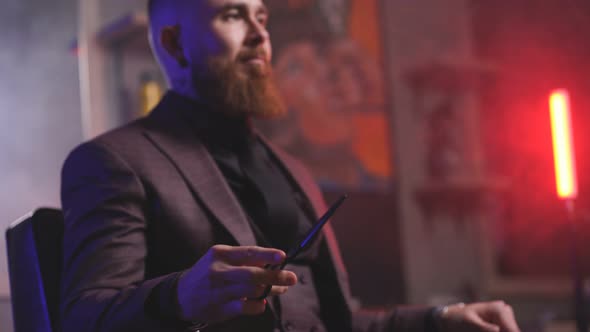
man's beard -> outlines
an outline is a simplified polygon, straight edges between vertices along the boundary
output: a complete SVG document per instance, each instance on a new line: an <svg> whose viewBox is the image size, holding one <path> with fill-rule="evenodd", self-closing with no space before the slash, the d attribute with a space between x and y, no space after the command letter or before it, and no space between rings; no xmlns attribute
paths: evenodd
<svg viewBox="0 0 590 332"><path fill-rule="evenodd" d="M274 81L271 67L267 64L263 67L224 62L212 60L207 66L205 72L193 70L192 79L198 95L203 102L232 118L253 116L261 118L273 118L286 114L286 108ZM246 65L246 68L239 68Z"/></svg>

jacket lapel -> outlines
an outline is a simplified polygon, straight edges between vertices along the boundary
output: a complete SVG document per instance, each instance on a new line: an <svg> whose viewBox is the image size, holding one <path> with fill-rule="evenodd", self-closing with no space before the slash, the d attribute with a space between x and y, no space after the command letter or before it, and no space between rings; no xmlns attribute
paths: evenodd
<svg viewBox="0 0 590 332"><path fill-rule="evenodd" d="M285 153L261 135L259 133L258 136L263 143L275 157L280 164L280 165L293 180L300 192L305 196L304 201L310 205L311 211L315 215L313 216L316 220L325 208L324 202L320 192L317 190L312 190L317 188L314 181L297 161L287 154Z"/></svg>
<svg viewBox="0 0 590 332"><path fill-rule="evenodd" d="M300 191L305 195L307 200L311 205L312 211L316 220L328 209L320 191L311 176L299 162L277 148L270 142L259 135L262 141L275 156L285 170L295 181L299 187ZM326 265L335 267L333 271L339 286L338 290L348 306L357 306L353 302L348 281L345 265L338 247L335 234L330 223L324 226L322 231L328 247L328 252L331 263Z"/></svg>
<svg viewBox="0 0 590 332"><path fill-rule="evenodd" d="M175 110L170 108L174 106L172 102L166 100L172 97L166 96L162 102L153 112L150 116L150 126L144 133L149 140L172 162L178 171L185 180L195 196L227 230L234 238L238 245L256 245L256 241L244 211L217 166L211 155L200 141L187 121Z"/></svg>

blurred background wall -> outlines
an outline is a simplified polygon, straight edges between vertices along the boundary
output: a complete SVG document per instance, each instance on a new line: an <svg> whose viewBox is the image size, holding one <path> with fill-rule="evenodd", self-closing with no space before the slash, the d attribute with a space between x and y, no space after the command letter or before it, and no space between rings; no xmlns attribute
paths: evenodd
<svg viewBox="0 0 590 332"><path fill-rule="evenodd" d="M342 85L361 83L360 96L366 96L361 113L338 114L338 118L354 121L341 127L359 133L379 134L378 153L376 172L382 177L355 177L358 182L323 182L329 201L346 190L352 197L333 222L350 272L352 291L367 306L391 305L399 302L436 304L503 297L516 306L518 319L532 331L548 320L570 320L567 244L569 239L561 205L555 200L546 99L551 88L568 87L572 93L580 184L579 208L584 217L590 204L588 145L588 97L590 5L586 0L520 0L505 2L478 0L309 0L299 1L269 0L279 18L302 19L321 27L321 45L336 45L332 50L310 42L309 36L317 36L317 30L275 29L291 35L274 41L279 49L293 49L286 75L305 67L310 53L331 68L335 61L343 64L325 75L334 85L335 96L351 97L358 87ZM67 152L79 142L139 114L139 91L147 75L161 82L145 41L145 17L141 15L146 0L125 1L69 0L0 0L0 137L0 184L0 224L4 227L23 214L39 206L59 206L59 170ZM0 331L11 331L4 237L0 241ZM123 29L99 35L114 22L126 22ZM590 240L588 221L582 222L581 235ZM376 162L361 148L360 161ZM70 45L74 38L80 42L77 56ZM367 58L375 62L363 67L358 60ZM359 72L373 74L346 81ZM303 145L291 142L284 147L295 149ZM376 92L368 82L380 82ZM306 71L317 76L317 70L312 67ZM351 53L350 41L357 44ZM351 144L356 153L360 144Z"/></svg>
<svg viewBox="0 0 590 332"><path fill-rule="evenodd" d="M496 174L501 174L511 180L510 190L505 193L503 215L498 227L502 229L504 243L500 257L502 273L523 276L532 275L563 276L568 269L569 238L568 225L564 220L562 204L555 199L549 116L545 113L548 93L554 88L567 87L571 96L578 170L579 194L578 200L579 212L584 215L584 221L579 224L582 242L587 243L589 234L587 217L590 200L589 153L589 103L590 47L587 41L590 34L590 7L586 2L577 0L557 1L540 1L521 0L515 2L494 4L484 1L473 2L475 49L479 56L493 62L498 69L493 81L481 94L481 113L482 133L489 168ZM590 263L590 257L583 252L583 260ZM584 264L586 274L590 265Z"/></svg>
<svg viewBox="0 0 590 332"><path fill-rule="evenodd" d="M0 100L0 181L2 185L0 192L0 224L3 230L13 221L38 206L59 206L59 181L61 164L66 155L82 138L77 57L69 52L69 47L77 32L77 2L73 0L42 1L38 0L1 0L0 5ZM3 235L0 245L0 331L12 331L9 307L7 300L8 288L5 243Z"/></svg>

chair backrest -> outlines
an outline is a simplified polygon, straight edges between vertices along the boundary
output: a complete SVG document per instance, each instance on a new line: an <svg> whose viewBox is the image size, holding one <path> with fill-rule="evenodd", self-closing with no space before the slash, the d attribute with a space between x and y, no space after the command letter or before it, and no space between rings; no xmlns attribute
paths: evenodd
<svg viewBox="0 0 590 332"><path fill-rule="evenodd" d="M12 223L6 231L6 238L13 320L15 332L45 332L58 331L60 280L62 261L63 218L61 210L49 208L41 208Z"/></svg>

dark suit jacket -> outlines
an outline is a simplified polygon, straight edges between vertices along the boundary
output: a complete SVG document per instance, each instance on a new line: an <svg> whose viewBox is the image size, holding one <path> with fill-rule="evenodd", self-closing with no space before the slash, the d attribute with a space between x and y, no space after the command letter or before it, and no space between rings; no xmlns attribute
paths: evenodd
<svg viewBox="0 0 590 332"><path fill-rule="evenodd" d="M214 244L257 245L244 212L209 153L182 116L176 95L169 93L151 115L81 145L71 153L64 164L62 176L62 203L65 215L64 260L61 306L63 331L179 331L174 319L159 316L146 309L146 300L158 292L157 300L173 295L175 277L193 264ZM327 225L318 264L313 272L300 270L300 277L316 280L317 284L295 285L282 300L285 320L291 316L300 321L295 330L311 330L305 324L307 312L298 312L298 304L311 292L319 292L321 317L329 331L422 331L427 314L427 308L399 308L386 312L360 312L349 292L347 277L332 229ZM321 194L310 175L301 164L276 148L270 147L309 201L316 215L326 210ZM255 320L237 319L210 329L226 331L260 330Z"/></svg>

